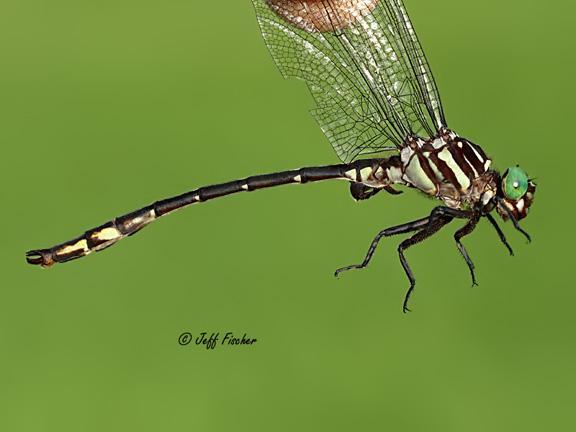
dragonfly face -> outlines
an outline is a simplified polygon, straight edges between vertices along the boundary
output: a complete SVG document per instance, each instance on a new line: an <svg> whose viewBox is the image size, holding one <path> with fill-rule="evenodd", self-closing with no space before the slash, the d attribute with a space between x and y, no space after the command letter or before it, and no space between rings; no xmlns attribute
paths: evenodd
<svg viewBox="0 0 576 432"><path fill-rule="evenodd" d="M500 204L496 208L501 217L505 220L509 218L511 213L516 221L520 220L526 217L529 209L533 201L536 187L536 185L520 167L516 166L507 169L502 176L498 193L498 200Z"/></svg>

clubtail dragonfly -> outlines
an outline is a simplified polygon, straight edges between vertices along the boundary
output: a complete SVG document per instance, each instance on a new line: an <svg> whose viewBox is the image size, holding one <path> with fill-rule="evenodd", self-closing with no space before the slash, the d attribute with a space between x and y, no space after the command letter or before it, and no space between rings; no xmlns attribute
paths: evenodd
<svg viewBox="0 0 576 432"><path fill-rule="evenodd" d="M405 250L431 236L457 218L467 222L454 233L455 242L469 269L473 284L476 284L474 266L460 239L473 231L482 217L487 219L511 254L512 250L491 212L495 210L505 220L511 220L515 228L531 239L517 222L526 216L535 194L535 184L519 166L511 167L502 174L490 167L492 161L479 146L460 136L448 128L435 80L405 8L401 0L253 0L262 35L283 76L300 78L306 82L316 102L313 114L342 163L319 167L310 167L250 177L225 183L202 187L175 197L164 199L125 215L118 217L71 240L47 249L32 250L26 253L28 263L46 267L75 259L106 248L133 234L160 217L187 206L238 192L245 192L287 184L300 184L330 179L342 179L349 182L352 198L365 201L383 190L391 194L401 193L392 187L400 185L415 189L442 202L425 217L380 231L373 240L363 262L336 270L336 276L346 270L363 268L368 265L379 242L383 237L414 233L398 245L399 258L410 283L403 302L404 313L408 310L408 301L415 285L414 275L405 257Z"/></svg>

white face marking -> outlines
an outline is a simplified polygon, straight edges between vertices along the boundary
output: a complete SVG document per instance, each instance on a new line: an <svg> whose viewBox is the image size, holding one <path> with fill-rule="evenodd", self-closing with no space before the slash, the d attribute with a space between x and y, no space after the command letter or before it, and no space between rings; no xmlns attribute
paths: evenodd
<svg viewBox="0 0 576 432"><path fill-rule="evenodd" d="M470 184L470 180L454 160L447 148L438 153L438 158L444 161L448 166L454 174L460 185L461 186L461 190L465 190L469 188Z"/></svg>
<svg viewBox="0 0 576 432"><path fill-rule="evenodd" d="M516 207L519 212L522 212L524 208L524 199L521 199L516 203Z"/></svg>
<svg viewBox="0 0 576 432"><path fill-rule="evenodd" d="M113 240L118 238L122 236L122 235L117 229L112 227L108 227L98 232L93 233L91 237L103 241Z"/></svg>
<svg viewBox="0 0 576 432"><path fill-rule="evenodd" d="M69 254L75 252L79 250L83 250L86 254L88 251L87 241L85 239L81 239L83 240L79 240L76 244L66 246L62 249L57 251L56 254L58 255L62 255Z"/></svg>
<svg viewBox="0 0 576 432"><path fill-rule="evenodd" d="M293 178L294 182L301 183L302 180L301 175L298 175Z"/></svg>

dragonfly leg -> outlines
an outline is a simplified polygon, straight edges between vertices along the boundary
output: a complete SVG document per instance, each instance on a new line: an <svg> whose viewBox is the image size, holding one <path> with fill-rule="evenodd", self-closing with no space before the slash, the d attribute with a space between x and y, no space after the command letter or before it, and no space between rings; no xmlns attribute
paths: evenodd
<svg viewBox="0 0 576 432"><path fill-rule="evenodd" d="M448 216L437 216L435 219L428 222L426 227L417 232L416 234L400 243L398 247L398 251L401 263L410 282L410 287L407 292L403 304L403 312L405 313L409 311L408 304L409 299L414 289L416 281L409 265L404 255L404 251L410 247L425 240L437 232L445 225L452 221L454 217Z"/></svg>
<svg viewBox="0 0 576 432"><path fill-rule="evenodd" d="M454 237L458 248L463 257L467 264L472 278L472 286L478 285L476 279L474 269L474 265L461 241L464 236L468 235L475 229L477 224L479 220L479 216L475 215L474 217L470 218L466 224L461 228L455 232Z"/></svg>
<svg viewBox="0 0 576 432"><path fill-rule="evenodd" d="M336 277L341 273L348 270L365 268L369 263L379 243L382 238L414 231L421 229L428 224L429 218L427 217L421 219L385 229L379 232L373 240L362 263L347 266L337 269L334 274Z"/></svg>
<svg viewBox="0 0 576 432"><path fill-rule="evenodd" d="M503 209L505 211L509 218L512 222L516 230L520 232L527 238L528 242L531 242L531 238L529 234L524 230L519 225L518 221L508 207L508 206L502 203L504 201L501 199L499 199L498 202L499 207Z"/></svg>
<svg viewBox="0 0 576 432"><path fill-rule="evenodd" d="M431 211L428 226L431 230L433 222L437 220L437 218L441 216L445 216L453 218L468 219L472 218L474 216L474 212L468 210L464 210L454 209L449 207L443 206L437 206Z"/></svg>
<svg viewBox="0 0 576 432"><path fill-rule="evenodd" d="M355 200L365 200L370 198L382 190L382 189L373 188L366 186L362 183L352 182L350 185L350 192L352 196Z"/></svg>
<svg viewBox="0 0 576 432"><path fill-rule="evenodd" d="M350 185L350 191L352 196L356 201L369 199L370 198L381 191L384 190L390 194L394 195L398 195L404 192L396 190L391 186L385 186L381 188L373 188L365 185L361 183L353 182Z"/></svg>
<svg viewBox="0 0 576 432"><path fill-rule="evenodd" d="M505 246L508 250L511 256L514 256L514 253L505 236L503 232L500 228L495 219L492 215L488 213L488 214L485 215L486 217L490 222L496 231L501 241Z"/></svg>

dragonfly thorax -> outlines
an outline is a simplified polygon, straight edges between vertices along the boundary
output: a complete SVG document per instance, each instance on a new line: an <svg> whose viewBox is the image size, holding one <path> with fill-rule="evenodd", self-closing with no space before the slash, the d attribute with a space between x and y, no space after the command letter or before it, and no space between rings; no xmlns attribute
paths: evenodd
<svg viewBox="0 0 576 432"><path fill-rule="evenodd" d="M438 135L428 139L414 138L407 139L401 151L401 157L403 168L403 180L409 185L416 188L429 195L442 200L449 207L458 209L485 206L496 194L498 188L496 178L489 169L491 160L478 145L472 143L464 138L457 136L454 132L444 129Z"/></svg>

